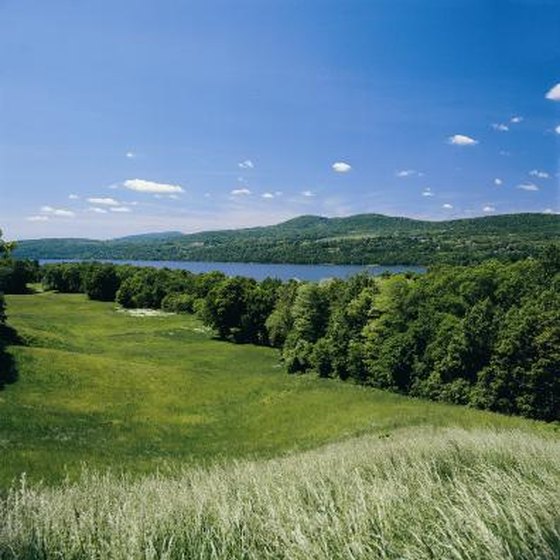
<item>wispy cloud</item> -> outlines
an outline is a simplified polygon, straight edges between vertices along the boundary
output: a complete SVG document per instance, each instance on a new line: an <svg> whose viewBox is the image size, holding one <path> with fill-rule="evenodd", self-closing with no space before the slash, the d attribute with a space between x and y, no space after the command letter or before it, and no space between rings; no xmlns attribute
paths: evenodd
<svg viewBox="0 0 560 560"><path fill-rule="evenodd" d="M75 212L65 209L56 208L49 206L42 206L40 210L44 214L61 217L75 217Z"/></svg>
<svg viewBox="0 0 560 560"><path fill-rule="evenodd" d="M545 95L546 99L554 101L560 101L560 83L558 83L549 90Z"/></svg>
<svg viewBox="0 0 560 560"><path fill-rule="evenodd" d="M301 195L305 197L313 197L316 195L310 190L305 190L301 192Z"/></svg>
<svg viewBox="0 0 560 560"><path fill-rule="evenodd" d="M123 186L128 189L138 192L149 193L164 193L168 194L173 193L181 193L185 190L180 186L140 179L132 179L124 181Z"/></svg>
<svg viewBox="0 0 560 560"><path fill-rule="evenodd" d="M426 187L422 192L422 196L427 197L431 197L435 196L435 194L430 187Z"/></svg>
<svg viewBox="0 0 560 560"><path fill-rule="evenodd" d="M494 130L501 132L505 132L509 131L509 126L505 125L507 124L499 123L494 123L491 125Z"/></svg>
<svg viewBox="0 0 560 560"><path fill-rule="evenodd" d="M560 125L559 125L557 126L556 126L554 130L555 130L556 133L560 135Z"/></svg>
<svg viewBox="0 0 560 560"><path fill-rule="evenodd" d="M547 172L534 169L529 172L529 176L530 175L537 178L546 179L550 178L550 176Z"/></svg>
<svg viewBox="0 0 560 560"><path fill-rule="evenodd" d="M502 186L503 184L503 180L499 178L495 178L494 181L493 180L495 186Z"/></svg>
<svg viewBox="0 0 560 560"><path fill-rule="evenodd" d="M531 192L539 191L539 187L533 183L522 183L524 184L519 184L517 187L518 189L526 191Z"/></svg>
<svg viewBox="0 0 560 560"><path fill-rule="evenodd" d="M406 169L404 170L400 170L395 173L396 177L403 178L415 176L420 177L424 176L424 173L421 172L413 169Z"/></svg>
<svg viewBox="0 0 560 560"><path fill-rule="evenodd" d="M90 204L106 206L119 206L119 202L113 198L107 197L101 198L93 197L91 198L87 198L87 200Z"/></svg>
<svg viewBox="0 0 560 560"><path fill-rule="evenodd" d="M447 142L452 145L463 146L472 146L478 144L479 142L473 138L466 135L460 134L456 134L448 138Z"/></svg>
<svg viewBox="0 0 560 560"><path fill-rule="evenodd" d="M487 213L491 213L496 211L496 209L494 206L490 205L485 205L482 209L483 212Z"/></svg>
<svg viewBox="0 0 560 560"><path fill-rule="evenodd" d="M447 209L453 209L453 205L448 203L446 203L442 205L442 208Z"/></svg>
<svg viewBox="0 0 560 560"><path fill-rule="evenodd" d="M38 215L34 215L26 218L27 221L34 222L44 222L49 221L49 217L47 216Z"/></svg>
<svg viewBox="0 0 560 560"><path fill-rule="evenodd" d="M336 162L332 164L332 168L335 172L340 173L345 173L349 172L352 168L353 167L349 164L345 162Z"/></svg>
<svg viewBox="0 0 560 560"><path fill-rule="evenodd" d="M70 194L68 197L68 199L73 200L78 200L80 197L76 194Z"/></svg>
<svg viewBox="0 0 560 560"><path fill-rule="evenodd" d="M244 161L238 163L238 167L242 169L254 169L254 163L250 160L248 159Z"/></svg>
<svg viewBox="0 0 560 560"><path fill-rule="evenodd" d="M510 123L514 124L518 124L522 122L525 119L521 116L517 115L515 116L514 116L510 119Z"/></svg>
<svg viewBox="0 0 560 560"><path fill-rule="evenodd" d="M261 195L262 198L267 199L271 199L275 198L275 195L273 193L267 192Z"/></svg>
<svg viewBox="0 0 560 560"><path fill-rule="evenodd" d="M249 189L245 188L241 188L239 189L235 189L231 190L231 195L236 196L246 196L251 194L251 192Z"/></svg>
<svg viewBox="0 0 560 560"><path fill-rule="evenodd" d="M117 207L110 207L110 211L112 212L121 213L130 213L132 210L130 208L123 206L119 206Z"/></svg>
<svg viewBox="0 0 560 560"><path fill-rule="evenodd" d="M135 152L131 151L127 151L125 155L126 158L130 159L134 159L138 156L137 155Z"/></svg>
<svg viewBox="0 0 560 560"><path fill-rule="evenodd" d="M89 211L93 213L102 214L107 214L107 210L103 208L95 207L89 207L88 210Z"/></svg>

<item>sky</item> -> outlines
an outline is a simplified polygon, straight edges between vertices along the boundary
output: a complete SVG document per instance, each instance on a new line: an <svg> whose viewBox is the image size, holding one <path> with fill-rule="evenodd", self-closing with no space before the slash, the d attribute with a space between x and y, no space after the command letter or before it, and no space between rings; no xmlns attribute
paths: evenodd
<svg viewBox="0 0 560 560"><path fill-rule="evenodd" d="M304 214L343 216L369 212L436 220L518 212L560 212L560 1L554 0L99 0L0 0L0 226L6 239L49 237L109 238L138 233L177 230L184 232L269 225Z"/></svg>

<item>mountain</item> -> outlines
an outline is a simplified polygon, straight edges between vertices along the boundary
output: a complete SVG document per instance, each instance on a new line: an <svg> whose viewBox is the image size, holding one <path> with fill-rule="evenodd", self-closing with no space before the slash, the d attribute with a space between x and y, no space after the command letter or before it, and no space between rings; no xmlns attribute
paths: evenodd
<svg viewBox="0 0 560 560"><path fill-rule="evenodd" d="M550 242L558 242L560 231L560 215L524 213L435 222L374 214L363 214L342 218L331 218L308 215L298 217L276 225L233 230L224 230L185 234L178 232L151 233L124 237L106 241L73 238L26 240L19 241L15 253L21 258L171 260L361 264L405 264L470 263L492 258L515 260L532 255Z"/></svg>

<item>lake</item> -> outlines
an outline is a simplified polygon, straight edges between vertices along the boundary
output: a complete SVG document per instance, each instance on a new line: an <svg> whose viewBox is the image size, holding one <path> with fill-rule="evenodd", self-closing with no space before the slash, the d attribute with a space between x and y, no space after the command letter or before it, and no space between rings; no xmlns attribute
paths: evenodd
<svg viewBox="0 0 560 560"><path fill-rule="evenodd" d="M400 265L390 266L371 265L367 266L360 265L298 264L274 264L230 262L163 261L123 260L105 260L101 262L112 262L116 264L126 264L138 266L187 270L196 273L215 271L220 271L229 276L241 276L253 278L260 281L268 277L278 278L282 280L296 279L311 281L317 281L329 278L346 278L361 272L367 272L372 275L377 276L386 272L391 273L414 272L421 273L426 271L425 267ZM72 260L58 259L41 259L40 264L67 262L77 262Z"/></svg>

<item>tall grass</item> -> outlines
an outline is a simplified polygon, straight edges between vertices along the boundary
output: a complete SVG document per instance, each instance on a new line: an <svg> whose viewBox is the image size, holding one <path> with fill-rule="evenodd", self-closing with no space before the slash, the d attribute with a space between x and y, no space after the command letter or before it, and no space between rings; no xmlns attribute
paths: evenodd
<svg viewBox="0 0 560 560"><path fill-rule="evenodd" d="M10 491L0 504L0 558L129 559L372 559L547 559L560 558L560 440L517 431L506 431L416 428L398 431L385 438L366 436L280 459L237 462L206 468L195 468L171 475L154 474L138 480L107 474L85 473L81 480L52 488L21 484Z"/></svg>

